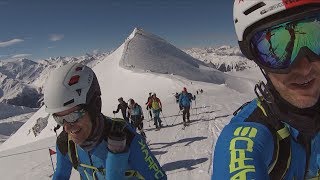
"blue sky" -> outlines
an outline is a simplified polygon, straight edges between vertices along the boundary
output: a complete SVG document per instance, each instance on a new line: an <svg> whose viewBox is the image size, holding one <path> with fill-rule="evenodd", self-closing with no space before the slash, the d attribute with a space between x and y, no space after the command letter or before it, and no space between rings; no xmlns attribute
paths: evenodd
<svg viewBox="0 0 320 180"><path fill-rule="evenodd" d="M35 60L42 58L61 56L78 56L98 50L103 52L113 50L119 46L132 31L135 27L139 27L148 32L158 35L179 48L202 47L224 45L235 45L237 41L232 22L232 11L233 1L228 0L186 0L81 0L0 0L0 59L4 59L12 57L25 57Z"/></svg>

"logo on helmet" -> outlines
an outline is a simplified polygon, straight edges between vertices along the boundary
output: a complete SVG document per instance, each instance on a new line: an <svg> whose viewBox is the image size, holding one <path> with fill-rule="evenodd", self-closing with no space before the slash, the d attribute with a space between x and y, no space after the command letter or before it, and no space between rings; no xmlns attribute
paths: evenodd
<svg viewBox="0 0 320 180"><path fill-rule="evenodd" d="M277 4L269 7L267 9L263 9L260 13L262 15L270 11L272 11L281 7L285 5L283 4L285 3L281 2Z"/></svg>

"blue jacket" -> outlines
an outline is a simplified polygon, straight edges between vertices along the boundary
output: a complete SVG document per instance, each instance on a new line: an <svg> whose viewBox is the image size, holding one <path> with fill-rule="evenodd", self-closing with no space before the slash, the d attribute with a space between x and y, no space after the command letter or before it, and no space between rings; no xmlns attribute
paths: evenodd
<svg viewBox="0 0 320 180"><path fill-rule="evenodd" d="M76 146L77 151L78 155L78 159L80 163L98 168L100 171L93 172L95 171L90 168L84 167L80 165L77 167L78 173L79 172L82 179L93 179L93 174L95 174L97 180L101 180L106 179L110 180L133 179L139 179L136 177L125 177L125 172L129 170L133 170L138 173L142 175L145 179L168 179L165 173L162 169L157 160L152 153L141 136L134 131L131 127L127 126L130 132L134 133L134 137L131 142L128 152L119 154L115 154L107 150L107 142L104 140L99 144L91 151L87 152L77 145ZM68 153L63 155L57 145L57 159L56 170L53 177L53 180L67 180L69 179L72 167L72 164L69 158Z"/></svg>
<svg viewBox="0 0 320 180"><path fill-rule="evenodd" d="M136 103L129 109L129 114L132 116L143 116L143 112L141 106Z"/></svg>
<svg viewBox="0 0 320 180"><path fill-rule="evenodd" d="M214 152L212 179L216 180L227 179L250 179L265 180L269 179L268 170L271 163L274 150L274 146L273 135L267 127L257 122L243 122L258 108L256 99L243 108L236 116L232 118L229 124L224 127L217 141ZM293 180L292 179L300 180L304 179L306 163L306 153L304 147L297 142L298 131L289 125L286 125L288 128L291 135L291 139L290 143L292 152L290 165L283 179ZM311 146L311 152L308 169L306 176L307 179L314 177L319 177L320 161L320 132L312 139Z"/></svg>
<svg viewBox="0 0 320 180"><path fill-rule="evenodd" d="M187 92L188 93L181 93L179 97L179 106L182 107L190 107L191 105L192 98L192 94Z"/></svg>

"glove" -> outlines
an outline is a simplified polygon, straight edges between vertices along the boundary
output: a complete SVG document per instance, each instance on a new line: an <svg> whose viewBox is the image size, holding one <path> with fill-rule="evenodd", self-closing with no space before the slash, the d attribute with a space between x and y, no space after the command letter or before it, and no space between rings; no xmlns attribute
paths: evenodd
<svg viewBox="0 0 320 180"><path fill-rule="evenodd" d="M181 106L179 106L180 110L182 110L184 108Z"/></svg>
<svg viewBox="0 0 320 180"><path fill-rule="evenodd" d="M113 114L117 113L115 112L117 111L113 111Z"/></svg>
<svg viewBox="0 0 320 180"><path fill-rule="evenodd" d="M159 112L162 112L162 108L158 109L161 111Z"/></svg>
<svg viewBox="0 0 320 180"><path fill-rule="evenodd" d="M146 110L148 110L149 109L147 105Z"/></svg>
<svg viewBox="0 0 320 180"><path fill-rule="evenodd" d="M122 153L126 151L126 133L122 130L124 130L125 123L115 121L112 123L114 123L108 135L107 146L107 147L110 152L117 153Z"/></svg>

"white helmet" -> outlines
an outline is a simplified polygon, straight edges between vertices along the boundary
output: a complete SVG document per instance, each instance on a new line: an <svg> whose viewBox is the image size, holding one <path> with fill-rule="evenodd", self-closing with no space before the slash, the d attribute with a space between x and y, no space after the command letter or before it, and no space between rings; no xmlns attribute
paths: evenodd
<svg viewBox="0 0 320 180"><path fill-rule="evenodd" d="M242 52L247 58L252 59L254 58L250 50L250 40L246 39L249 34L260 27L268 23L274 22L276 21L289 19L302 13L306 13L315 9L315 5L320 5L320 0L235 0L234 3L233 15L235 28L239 43L240 48Z"/></svg>
<svg viewBox="0 0 320 180"><path fill-rule="evenodd" d="M134 106L135 102L131 97L128 101L128 106L130 109Z"/></svg>
<svg viewBox="0 0 320 180"><path fill-rule="evenodd" d="M78 105L87 105L87 110L92 113L101 112L101 100L100 96L101 94L100 87L95 74L92 69L88 67L78 63L71 63L56 69L52 71L46 83L44 91L44 97L45 111L49 113L55 113L63 111L69 109Z"/></svg>

